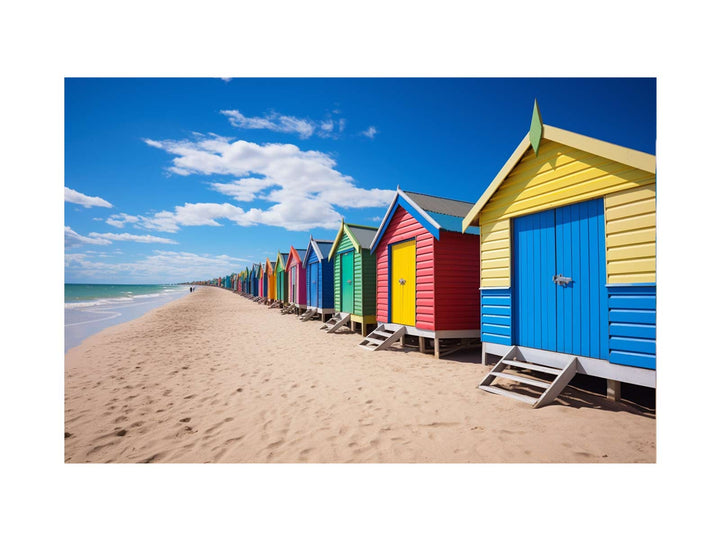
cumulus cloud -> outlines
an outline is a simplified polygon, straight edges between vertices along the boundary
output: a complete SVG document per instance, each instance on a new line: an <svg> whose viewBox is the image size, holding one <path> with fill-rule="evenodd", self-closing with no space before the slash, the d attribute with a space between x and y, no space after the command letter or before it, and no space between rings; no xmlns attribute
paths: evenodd
<svg viewBox="0 0 720 540"><path fill-rule="evenodd" d="M264 201L271 206L246 209L231 204L198 203L175 207L173 212L165 211L149 216L135 216L137 226L174 233L183 225L219 225L218 219L226 219L243 226L260 224L277 226L296 231L307 230L317 227L335 229L341 218L336 208L386 207L395 193L391 190L359 188L353 178L338 171L336 161L327 154L317 151L304 151L291 144L258 144L242 140L234 141L212 134L191 141L145 141L151 146L162 149L174 156L169 171L182 176L197 175L229 175L237 178L229 182L211 182L210 188L241 202ZM114 221L126 223L130 221L114 217Z"/></svg>
<svg viewBox="0 0 720 540"><path fill-rule="evenodd" d="M124 213L116 214L109 217L105 222L110 225L115 227L122 228L128 223L136 223L140 221L140 218Z"/></svg>
<svg viewBox="0 0 720 540"><path fill-rule="evenodd" d="M120 262L114 262L106 260L99 260L88 252L84 253L65 254L65 261L66 273L75 277L93 278L119 276L138 280L143 279L153 282L177 282L195 280L203 277L207 279L239 271L246 266L249 260L225 255L218 255L198 254L186 252L154 250L150 255L146 255L134 261L125 259Z"/></svg>
<svg viewBox="0 0 720 540"><path fill-rule="evenodd" d="M111 208L112 204L102 198L95 196L89 196L67 187L65 187L65 202L67 202L80 205L86 208L90 208L95 206L102 207Z"/></svg>
<svg viewBox="0 0 720 540"><path fill-rule="evenodd" d="M361 132L361 134L371 139L374 139L374 137L378 132L378 130L373 126L369 126L365 131Z"/></svg>

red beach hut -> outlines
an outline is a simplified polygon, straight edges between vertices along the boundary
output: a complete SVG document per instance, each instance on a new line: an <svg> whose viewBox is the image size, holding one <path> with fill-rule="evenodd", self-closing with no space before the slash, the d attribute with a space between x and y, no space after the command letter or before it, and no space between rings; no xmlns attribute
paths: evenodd
<svg viewBox="0 0 720 540"><path fill-rule="evenodd" d="M305 248L298 250L291 246L286 265L286 275L288 283L288 301L292 306L305 311L307 304L306 270L302 267L306 252Z"/></svg>
<svg viewBox="0 0 720 540"><path fill-rule="evenodd" d="M384 349L405 335L417 336L421 353L426 351L426 339L433 339L435 357L440 357L440 340L447 340L444 354L471 342L479 342L480 334L479 252L478 229L473 227L462 234L462 220L472 207L473 203L403 191L399 187L372 242L370 249L376 256L377 280L377 329L367 336L361 345L374 350Z"/></svg>

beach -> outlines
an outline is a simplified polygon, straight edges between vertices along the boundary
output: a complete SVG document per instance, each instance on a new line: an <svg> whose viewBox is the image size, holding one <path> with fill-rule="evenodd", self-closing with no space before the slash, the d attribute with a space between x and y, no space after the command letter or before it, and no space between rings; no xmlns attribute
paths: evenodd
<svg viewBox="0 0 720 540"><path fill-rule="evenodd" d="M572 387L566 388L554 404L538 409L475 388L491 367L479 364L479 350L460 352L442 359L407 349L371 352L357 346L362 336L348 332L330 335L320 330L320 321L303 322L223 289L204 287L127 322L105 329L67 352L65 360L65 462L143 462L202 463L206 462L365 463L631 463L656 461L656 421L654 413L625 402L615 403L598 394Z"/></svg>

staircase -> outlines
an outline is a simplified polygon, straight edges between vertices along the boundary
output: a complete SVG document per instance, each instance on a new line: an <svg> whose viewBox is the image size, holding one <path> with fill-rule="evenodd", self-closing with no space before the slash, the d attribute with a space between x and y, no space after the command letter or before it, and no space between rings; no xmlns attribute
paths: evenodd
<svg viewBox="0 0 720 540"><path fill-rule="evenodd" d="M368 350L374 351L385 350L389 348L394 343L400 339L406 332L406 327L402 326L394 331L385 328L385 326L381 324L360 342L359 346Z"/></svg>
<svg viewBox="0 0 720 540"><path fill-rule="evenodd" d="M300 314L299 320L305 322L313 318L317 313L317 309L315 308L310 308L301 315Z"/></svg>
<svg viewBox="0 0 720 540"><path fill-rule="evenodd" d="M288 314L293 313L296 309L297 308L293 305L289 304L287 305L281 309L280 313L283 314Z"/></svg>
<svg viewBox="0 0 720 540"><path fill-rule="evenodd" d="M552 367L538 363L532 363L528 361L523 353L517 346L513 346L508 352L493 368L479 384L477 388L493 393L512 398L530 404L536 409L552 402L572 379L577 370L577 358L570 359L563 368ZM512 381L528 387L540 388L544 392L538 397L530 396L497 386L491 384L497 379L502 379ZM516 371L522 370L538 373L550 374L554 376L553 380L540 380L540 378L531 378ZM506 368L511 368L511 372L506 372Z"/></svg>
<svg viewBox="0 0 720 540"><path fill-rule="evenodd" d="M321 330L325 330L329 333L333 333L339 329L347 323L350 319L350 313L344 313L338 312L333 315L334 316L330 319L320 327Z"/></svg>

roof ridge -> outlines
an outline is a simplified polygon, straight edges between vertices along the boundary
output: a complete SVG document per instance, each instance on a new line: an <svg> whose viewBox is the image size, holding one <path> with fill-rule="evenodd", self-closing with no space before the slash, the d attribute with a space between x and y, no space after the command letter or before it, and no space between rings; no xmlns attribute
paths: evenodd
<svg viewBox="0 0 720 540"><path fill-rule="evenodd" d="M404 193L409 194L413 194L430 197L458 202L472 205L473 203L468 201L446 197L444 197L417 192L403 190Z"/></svg>

